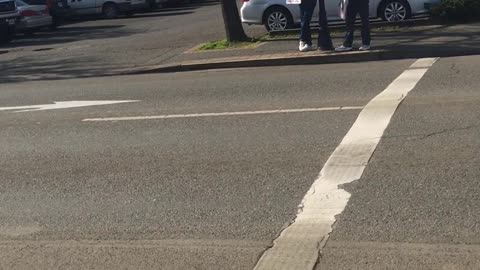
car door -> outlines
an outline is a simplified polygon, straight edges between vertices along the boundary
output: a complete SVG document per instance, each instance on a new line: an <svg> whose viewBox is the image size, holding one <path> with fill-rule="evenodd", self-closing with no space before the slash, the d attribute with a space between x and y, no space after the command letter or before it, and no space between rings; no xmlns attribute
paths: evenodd
<svg viewBox="0 0 480 270"><path fill-rule="evenodd" d="M68 4L74 13L80 15L85 15L94 14L95 12L95 0L68 0Z"/></svg>
<svg viewBox="0 0 480 270"><path fill-rule="evenodd" d="M325 0L325 5L327 16L329 21L334 20L339 20L341 19L338 14L338 7L340 0Z"/></svg>
<svg viewBox="0 0 480 270"><path fill-rule="evenodd" d="M327 16L330 21L335 20L342 20L339 16L339 4L340 0L325 0L326 10L327 12ZM370 17L377 17L377 13L378 5L381 1L381 0L369 0ZM354 1L356 0L351 0Z"/></svg>
<svg viewBox="0 0 480 270"><path fill-rule="evenodd" d="M370 8L370 14L369 14L371 18L376 18L378 14L377 13L379 5L381 2L381 0L370 0L369 6Z"/></svg>

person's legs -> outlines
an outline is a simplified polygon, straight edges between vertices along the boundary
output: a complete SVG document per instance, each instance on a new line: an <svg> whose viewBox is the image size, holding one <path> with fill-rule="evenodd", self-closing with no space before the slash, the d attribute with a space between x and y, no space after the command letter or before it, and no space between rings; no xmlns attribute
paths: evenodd
<svg viewBox="0 0 480 270"><path fill-rule="evenodd" d="M360 0L360 2L359 11L362 23L361 31L362 39L362 45L370 46L371 40L370 30L369 21L369 0Z"/></svg>
<svg viewBox="0 0 480 270"><path fill-rule="evenodd" d="M301 27L300 31L300 35L299 40L300 38L300 43L304 43L305 41L306 36L305 29L305 16L306 8L304 3L301 3L299 6L300 11Z"/></svg>
<svg viewBox="0 0 480 270"><path fill-rule="evenodd" d="M343 45L345 47L352 47L354 35L354 23L355 25L356 16L358 13L358 1L360 0L350 0L348 3L346 15L346 30L345 39Z"/></svg>
<svg viewBox="0 0 480 270"><path fill-rule="evenodd" d="M333 46L328 26L328 22L325 5L325 0L318 0L319 2L319 25L318 32L319 36L318 37L318 45L319 49L324 50L329 50L333 49Z"/></svg>
<svg viewBox="0 0 480 270"><path fill-rule="evenodd" d="M301 21L301 25L300 40L309 45L312 45L311 33L310 28L310 24L315 6L315 4L314 0L303 0L301 4L300 3Z"/></svg>

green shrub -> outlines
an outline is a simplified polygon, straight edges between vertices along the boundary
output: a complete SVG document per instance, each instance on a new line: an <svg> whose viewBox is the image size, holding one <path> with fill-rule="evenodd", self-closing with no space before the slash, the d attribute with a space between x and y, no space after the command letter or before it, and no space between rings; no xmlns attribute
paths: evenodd
<svg viewBox="0 0 480 270"><path fill-rule="evenodd" d="M476 20L480 19L480 0L442 0L441 5L432 9L432 13L434 16L443 18L448 20L459 21L467 21Z"/></svg>

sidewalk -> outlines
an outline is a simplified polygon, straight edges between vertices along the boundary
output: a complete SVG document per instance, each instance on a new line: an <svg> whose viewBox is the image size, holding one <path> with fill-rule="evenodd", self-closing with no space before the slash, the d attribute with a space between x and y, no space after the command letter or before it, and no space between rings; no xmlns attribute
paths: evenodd
<svg viewBox="0 0 480 270"><path fill-rule="evenodd" d="M140 66L135 68L125 69L114 71L124 74L131 74L161 72L172 72L207 69L289 65L316 64L351 62L384 60L408 58L433 57L447 57L480 54L480 22L471 24L451 25L428 25L412 27L385 27L372 30L372 42L373 50L368 52L332 53L325 53L318 51L303 53L297 52L298 40L294 35L283 36L277 36L255 48L200 52L186 52L170 59L166 63L155 66ZM343 33L336 30L332 35L335 46L341 44ZM357 34L357 43L360 39Z"/></svg>
<svg viewBox="0 0 480 270"><path fill-rule="evenodd" d="M465 55L480 54L480 23L457 25L429 25L424 22L409 22L410 27L385 26L373 28L373 50L369 52L335 53L324 53L318 52L298 53L298 33L290 31L284 36L275 35L273 40L268 41L255 48L204 52L190 52L200 43L224 38L223 29L211 29L199 35L192 34L196 27L185 33L166 25L164 30L157 27L150 27L151 21L140 18L122 20L86 22L62 27L54 32L41 33L30 41L20 40L10 46L0 48L0 84L28 81L65 79L162 72L175 72L191 70L267 66L319 64L382 60L406 58L457 56ZM344 27L333 29L333 40L335 45L341 45ZM262 27L245 27L249 34L259 36L265 33ZM203 25L198 25L201 29L221 25L220 20ZM201 18L215 14L217 10L213 9L197 15ZM78 40L71 41L67 39L78 36ZM179 20L192 14L179 16ZM30 42L34 44L23 44Z"/></svg>

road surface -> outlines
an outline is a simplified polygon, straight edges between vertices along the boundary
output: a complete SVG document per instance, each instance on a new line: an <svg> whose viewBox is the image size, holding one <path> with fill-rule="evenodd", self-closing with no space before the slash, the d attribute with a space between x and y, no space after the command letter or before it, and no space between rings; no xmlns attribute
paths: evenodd
<svg viewBox="0 0 480 270"><path fill-rule="evenodd" d="M0 269L253 269L262 255L295 219L301 202L327 161L374 98L408 70L416 70L415 59L408 60L331 65L259 68L13 83L0 84ZM322 249L316 269L478 269L480 264L479 191L480 112L477 69L480 57L441 58L430 67L394 113L360 179L339 187L351 195L335 222L328 241ZM125 103L88 105L78 101L130 101ZM54 102L64 102L62 108L53 107Z"/></svg>

